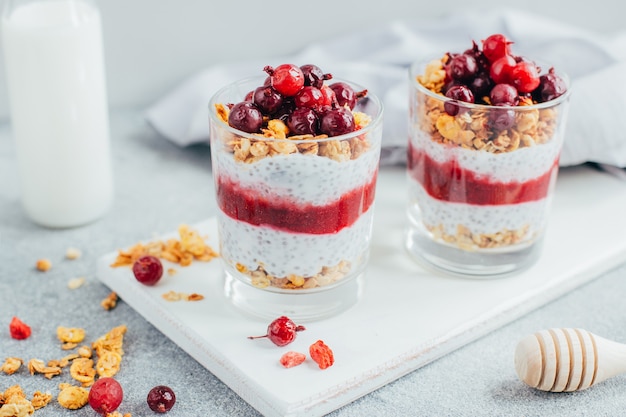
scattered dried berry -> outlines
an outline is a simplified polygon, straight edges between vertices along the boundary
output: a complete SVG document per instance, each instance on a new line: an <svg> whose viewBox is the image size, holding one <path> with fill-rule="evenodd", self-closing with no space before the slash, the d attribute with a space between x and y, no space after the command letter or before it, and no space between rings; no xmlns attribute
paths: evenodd
<svg viewBox="0 0 626 417"><path fill-rule="evenodd" d="M301 364L306 360L306 355L302 353L293 351L289 351L282 355L280 359L280 364L286 368L290 368Z"/></svg>
<svg viewBox="0 0 626 417"><path fill-rule="evenodd" d="M99 379L94 383L89 392L88 401L91 407L100 414L105 415L116 410L123 400L123 390L119 382L112 378L108 377L104 377Z"/></svg>
<svg viewBox="0 0 626 417"><path fill-rule="evenodd" d="M311 357L318 365L320 369L326 369L334 364L334 356L332 350L321 340L319 340L313 344L309 348L309 352Z"/></svg>
<svg viewBox="0 0 626 417"><path fill-rule="evenodd" d="M270 323L267 329L267 334L259 336L250 336L247 338L252 339L268 337L272 342L278 346L284 346L292 342L295 338L298 331L305 330L305 327L300 325L296 325L292 320L285 316L281 316Z"/></svg>
<svg viewBox="0 0 626 417"><path fill-rule="evenodd" d="M149 255L142 256L134 262L132 270L135 277L140 283L150 286L155 285L161 278L163 274L163 266L161 262L156 256Z"/></svg>
<svg viewBox="0 0 626 417"><path fill-rule="evenodd" d="M31 329L28 325L23 322L18 318L14 316L11 321L9 326L10 334L13 339L22 340L28 338L31 334Z"/></svg>
<svg viewBox="0 0 626 417"><path fill-rule="evenodd" d="M172 409L176 401L176 396L172 389L164 385L156 386L149 391L147 398L147 403L151 410L160 413L164 413Z"/></svg>

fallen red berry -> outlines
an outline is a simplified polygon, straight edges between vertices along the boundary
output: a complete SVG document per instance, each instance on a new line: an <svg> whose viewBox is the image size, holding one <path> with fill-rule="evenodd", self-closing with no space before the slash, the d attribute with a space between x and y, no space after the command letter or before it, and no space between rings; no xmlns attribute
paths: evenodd
<svg viewBox="0 0 626 417"><path fill-rule="evenodd" d="M133 265L133 272L136 279L143 284L151 286L156 284L161 278L163 274L163 267L161 261L153 255L145 255L137 259Z"/></svg>
<svg viewBox="0 0 626 417"><path fill-rule="evenodd" d="M285 316L281 316L270 323L267 329L267 334L259 336L248 336L249 339L263 338L265 337L269 338L272 342L278 346L284 346L292 342L296 336L296 332L305 330L305 327L300 325L296 325L292 320Z"/></svg>
<svg viewBox="0 0 626 417"><path fill-rule="evenodd" d="M318 365L320 369L326 369L334 364L334 356L332 350L321 340L319 340L313 344L309 348L309 352L311 357Z"/></svg>
<svg viewBox="0 0 626 417"><path fill-rule="evenodd" d="M151 410L160 413L164 413L172 409L176 401L176 396L172 389L168 387L163 385L159 385L152 388L149 392L147 398L147 403Z"/></svg>
<svg viewBox="0 0 626 417"><path fill-rule="evenodd" d="M13 339L22 340L28 338L31 334L31 329L28 325L23 322L18 318L14 316L11 321L9 326L10 334Z"/></svg>
<svg viewBox="0 0 626 417"><path fill-rule="evenodd" d="M306 359L306 355L302 353L293 351L289 351L282 355L280 359L280 362L283 367L288 368L294 367L299 365L303 363Z"/></svg>
<svg viewBox="0 0 626 417"><path fill-rule="evenodd" d="M104 377L97 380L90 389L88 397L88 401L91 407L98 413L104 415L111 413L117 409L123 400L123 390L119 382L112 378L108 377Z"/></svg>

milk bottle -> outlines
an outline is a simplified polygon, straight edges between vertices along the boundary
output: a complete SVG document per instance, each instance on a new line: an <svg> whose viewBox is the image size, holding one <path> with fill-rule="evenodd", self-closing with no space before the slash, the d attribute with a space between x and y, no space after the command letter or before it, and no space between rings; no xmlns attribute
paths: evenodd
<svg viewBox="0 0 626 417"><path fill-rule="evenodd" d="M100 14L92 0L7 0L2 18L2 33L13 134L15 144L22 202L25 210L32 220L47 227L68 227L82 225L101 217L110 206L113 193L112 171L110 161L109 128Z"/></svg>

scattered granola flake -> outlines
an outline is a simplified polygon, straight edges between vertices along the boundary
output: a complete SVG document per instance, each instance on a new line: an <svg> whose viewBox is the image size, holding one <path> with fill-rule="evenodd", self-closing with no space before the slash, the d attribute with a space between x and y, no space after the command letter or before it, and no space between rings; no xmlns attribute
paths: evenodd
<svg viewBox="0 0 626 417"><path fill-rule="evenodd" d="M43 360L39 359L31 359L28 363L29 372L33 375L37 373L42 374L48 379L61 374L61 368L57 366L46 366Z"/></svg>
<svg viewBox="0 0 626 417"><path fill-rule="evenodd" d="M104 351L101 356L99 356L96 366L96 371L99 377L111 377L115 375L119 370L121 365L122 357L119 353L110 351Z"/></svg>
<svg viewBox="0 0 626 417"><path fill-rule="evenodd" d="M61 344L61 349L64 350L69 350L73 349L79 345L76 343L68 342Z"/></svg>
<svg viewBox="0 0 626 417"><path fill-rule="evenodd" d="M168 268L167 271L168 275L171 276L175 275L178 271L176 269L172 268Z"/></svg>
<svg viewBox="0 0 626 417"><path fill-rule="evenodd" d="M26 397L22 389L18 384L10 387L3 393L0 396L3 400L2 405L0 408L0 417L25 417L33 414L35 410L31 402Z"/></svg>
<svg viewBox="0 0 626 417"><path fill-rule="evenodd" d="M137 259L144 255L151 255L184 266L190 265L194 260L207 262L219 256L217 252L212 249L212 247L205 242L206 238L199 235L197 231L190 229L188 225L182 224L178 229L179 239L169 239L166 241L153 241L146 244L139 243L126 250L119 250L116 260L110 265L111 267L128 266L132 266Z"/></svg>
<svg viewBox="0 0 626 417"><path fill-rule="evenodd" d="M5 361L0 368L1 371L8 375L11 375L18 371L21 366L23 363L23 359L15 357L9 357L5 359Z"/></svg>
<svg viewBox="0 0 626 417"><path fill-rule="evenodd" d="M70 247L70 248L67 249L66 254L66 258L70 260L73 260L78 259L81 255L81 251L78 249Z"/></svg>
<svg viewBox="0 0 626 417"><path fill-rule="evenodd" d="M45 259L41 259L37 260L36 265L36 269L40 271L45 272L49 270L51 268L52 264L50 260L43 258Z"/></svg>
<svg viewBox="0 0 626 417"><path fill-rule="evenodd" d="M31 329L28 325L23 322L18 318L14 316L11 321L9 327L10 334L13 339L22 340L27 339L31 334Z"/></svg>
<svg viewBox="0 0 626 417"><path fill-rule="evenodd" d="M91 358L92 354L92 351L90 347L86 345L84 345L77 349L77 351L78 355L83 358Z"/></svg>
<svg viewBox="0 0 626 417"><path fill-rule="evenodd" d="M95 380L96 372L94 368L94 360L87 358L76 358L72 363L70 367L70 374L72 378L81 383L82 387L87 387L92 386Z"/></svg>
<svg viewBox="0 0 626 417"><path fill-rule="evenodd" d="M76 277L78 278L73 278L68 281L67 285L69 289L76 289L84 285L86 281L87 280L83 277Z"/></svg>
<svg viewBox="0 0 626 417"><path fill-rule="evenodd" d="M88 400L89 391L82 387L74 386L70 384L65 383L61 383L59 386L60 391L57 397L57 401L62 407L73 410L81 408L87 404Z"/></svg>
<svg viewBox="0 0 626 417"><path fill-rule="evenodd" d="M123 348L123 337L127 330L125 324L112 329L106 334L102 336L92 343L92 348L95 350L98 357L96 368L99 376L104 377L112 377L119 371L121 364L122 357L124 353Z"/></svg>
<svg viewBox="0 0 626 417"><path fill-rule="evenodd" d="M118 296L116 292L111 292L106 298L102 300L101 305L104 309L108 311L111 310L116 307L118 299Z"/></svg>
<svg viewBox="0 0 626 417"><path fill-rule="evenodd" d="M34 409L36 410L40 409L44 407L51 401L52 397L53 396L49 393L43 393L40 391L36 391L33 393L33 397L31 401L32 404Z"/></svg>
<svg viewBox="0 0 626 417"><path fill-rule="evenodd" d="M306 359L306 355L302 353L293 351L289 351L281 356L280 361L281 365L286 368L289 368L297 366L303 363Z"/></svg>
<svg viewBox="0 0 626 417"><path fill-rule="evenodd" d="M85 338L85 330L81 328L70 328L61 326L57 326L57 336L60 341L64 343L78 343L82 342Z"/></svg>
<svg viewBox="0 0 626 417"><path fill-rule="evenodd" d="M74 353L67 355L59 360L52 360L48 361L48 366L54 366L58 367L63 368L69 365L70 362L79 357L78 353Z"/></svg>
<svg viewBox="0 0 626 417"><path fill-rule="evenodd" d="M194 293L189 294L182 292L178 292L171 290L163 294L162 293L162 298L167 301L173 302L178 301L200 301L205 298L202 294Z"/></svg>
<svg viewBox="0 0 626 417"><path fill-rule="evenodd" d="M309 352L311 357L318 365L320 369L326 369L334 364L334 355L332 351L322 340L319 340L313 344L309 348Z"/></svg>

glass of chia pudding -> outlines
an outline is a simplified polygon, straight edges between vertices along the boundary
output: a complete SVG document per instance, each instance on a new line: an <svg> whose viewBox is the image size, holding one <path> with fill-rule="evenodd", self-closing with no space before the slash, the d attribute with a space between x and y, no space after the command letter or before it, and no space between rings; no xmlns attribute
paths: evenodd
<svg viewBox="0 0 626 417"><path fill-rule="evenodd" d="M275 68L265 67L270 76L243 80L227 86L215 94L209 105L212 169L218 206L218 227L221 256L225 274L225 294L238 309L257 317L274 318L283 315L300 320L316 320L336 314L356 304L362 291L363 277L368 258L374 209L374 201L382 134L382 105L376 97L357 85L332 79L330 73L314 77L302 67L306 84L299 88L281 84L285 64ZM311 85L324 93L323 98L306 88Z"/></svg>
<svg viewBox="0 0 626 417"><path fill-rule="evenodd" d="M408 173L408 226L405 243L410 255L426 267L451 274L480 278L508 276L519 272L533 265L539 257L558 171L560 150L563 142L569 96L567 77L551 68L511 54L509 41L501 35L493 35L483 41L483 49L476 45L461 54L448 53L427 63L415 63L410 70Z"/></svg>

